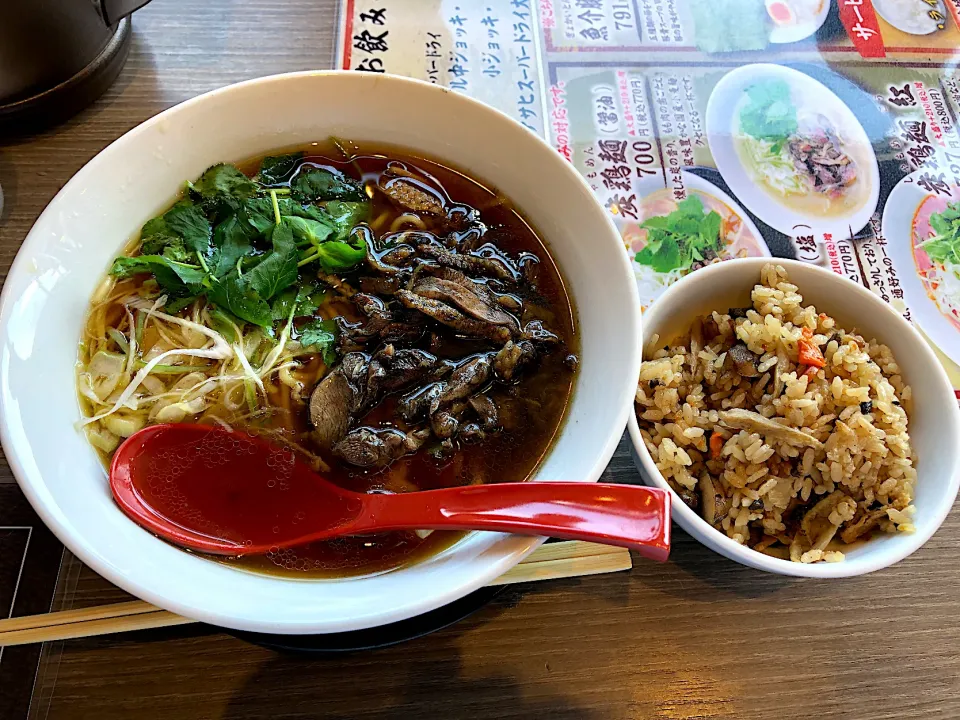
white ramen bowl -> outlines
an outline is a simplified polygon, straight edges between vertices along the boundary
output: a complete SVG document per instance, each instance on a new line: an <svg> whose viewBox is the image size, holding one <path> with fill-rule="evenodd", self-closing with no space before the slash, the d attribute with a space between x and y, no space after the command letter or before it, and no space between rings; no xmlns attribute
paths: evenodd
<svg viewBox="0 0 960 720"><path fill-rule="evenodd" d="M855 329L868 339L873 337L890 348L912 390L908 423L918 477L915 489L915 533L881 534L845 552L846 560L836 563L801 564L769 556L741 545L713 527L675 495L672 516L683 529L706 546L728 558L757 569L787 575L824 578L848 577L868 573L894 564L917 550L936 532L954 503L960 482L960 411L950 382L932 350L915 329L879 297L858 284L822 268L795 261L773 259L785 268L807 304L835 318L840 328ZM748 258L711 265L676 282L644 315L644 337L661 336L658 345L665 345L688 330L693 319L710 311L750 305L750 291L760 278L760 270L770 259ZM631 412L628 424L635 462L646 483L671 491L642 440L635 413Z"/></svg>
<svg viewBox="0 0 960 720"><path fill-rule="evenodd" d="M640 312L630 267L614 224L575 169L546 143L503 114L465 96L423 82L368 73L306 72L262 78L213 91L163 112L121 137L80 170L51 202L28 235L7 277L0 304L0 433L7 458L26 496L44 521L73 553L104 577L140 598L187 617L231 628L274 633L324 633L362 629L405 619L452 602L498 577L543 543L542 539L491 533L473 533L442 553L395 571L360 578L308 581L254 574L189 554L159 540L130 521L112 501L103 465L74 424L80 417L73 370L88 301L112 260L144 222L170 204L183 183L219 161L238 161L334 135L397 146L447 162L503 192L536 228L551 250L578 310L582 351L580 370L563 430L535 475L535 479L597 481L623 433L640 364Z"/></svg>

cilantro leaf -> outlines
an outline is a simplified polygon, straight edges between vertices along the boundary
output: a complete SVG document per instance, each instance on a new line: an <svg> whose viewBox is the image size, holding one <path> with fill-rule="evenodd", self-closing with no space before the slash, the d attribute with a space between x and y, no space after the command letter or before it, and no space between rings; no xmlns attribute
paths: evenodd
<svg viewBox="0 0 960 720"><path fill-rule="evenodd" d="M655 244L646 246L635 258L639 264L648 265L657 272L666 273L678 268L682 262L679 248L675 240L668 235Z"/></svg>
<svg viewBox="0 0 960 720"><path fill-rule="evenodd" d="M951 203L940 213L931 214L929 221L931 227L937 234L920 244L932 262L942 264L960 265L960 202Z"/></svg>
<svg viewBox="0 0 960 720"><path fill-rule="evenodd" d="M348 270L364 260L366 256L366 249L362 239L357 236L345 242L333 241L324 243L311 252L307 257L319 263L323 271L327 273Z"/></svg>
<svg viewBox="0 0 960 720"><path fill-rule="evenodd" d="M326 204L338 214L333 217L325 210L315 206L304 206L287 198L277 200L281 215L281 224L288 228L296 246L303 248L303 256L296 259L311 262L317 261L326 273L352 268L365 257L365 247L360 239L346 242L342 241L352 230L358 220L366 217L369 211L368 203L359 203L335 201ZM257 198L244 203L243 214L249 225L261 233L274 234L275 219L272 203L269 198ZM271 267L280 261L271 259Z"/></svg>
<svg viewBox="0 0 960 720"><path fill-rule="evenodd" d="M310 283L304 283L296 287L290 287L277 295L272 304L273 317L275 321L284 321L291 317L296 318L313 316L316 311L326 299L326 293Z"/></svg>
<svg viewBox="0 0 960 720"><path fill-rule="evenodd" d="M932 214L929 219L929 223L931 227L938 235L942 235L950 233L951 229L951 220L945 212Z"/></svg>
<svg viewBox="0 0 960 720"><path fill-rule="evenodd" d="M323 357L324 363L329 366L335 364L337 357L336 349L337 327L334 320L315 319L299 329L299 342L304 347L316 347Z"/></svg>
<svg viewBox="0 0 960 720"><path fill-rule="evenodd" d="M653 230L667 230L670 226L670 221L668 220L668 216L655 216L648 218L644 222L642 227Z"/></svg>
<svg viewBox="0 0 960 720"><path fill-rule="evenodd" d="M323 303L326 302L328 296L326 292L311 284L305 284L298 289L297 298L297 303L293 317L306 317L313 316Z"/></svg>
<svg viewBox="0 0 960 720"><path fill-rule="evenodd" d="M244 277L249 286L264 301L268 300L297 281L298 253L289 222L283 221L272 230L273 250L266 255L263 260L247 273Z"/></svg>
<svg viewBox="0 0 960 720"><path fill-rule="evenodd" d="M244 203L242 214L249 224L262 234L268 233L276 223L274 211L271 198L253 198ZM300 217L333 225L332 220L325 211L318 207L312 205L304 206L288 198L278 198L278 205L282 217Z"/></svg>
<svg viewBox="0 0 960 720"><path fill-rule="evenodd" d="M210 251L211 227L201 207L188 200L181 200L165 213L162 218L168 229L177 236L181 238L186 248L203 256L208 256Z"/></svg>
<svg viewBox="0 0 960 720"><path fill-rule="evenodd" d="M300 218L291 222L296 241L301 244L309 243L318 244L329 239L344 241L356 224L367 219L369 215L369 202L354 202L332 201L326 203L324 208L313 205L303 205L289 198L279 198L278 205L282 219ZM254 198L245 202L241 215L259 234L268 234L275 224L275 217L271 198Z"/></svg>
<svg viewBox="0 0 960 720"><path fill-rule="evenodd" d="M931 262L943 264L947 262L958 263L957 250L949 240L942 238L932 238L923 244L923 248L926 252Z"/></svg>
<svg viewBox="0 0 960 720"><path fill-rule="evenodd" d="M153 218L143 225L141 232L141 252L147 255L154 254L158 254L168 245L172 243L178 242L182 244L182 239L172 230L168 226L163 216Z"/></svg>
<svg viewBox="0 0 960 720"><path fill-rule="evenodd" d="M322 222L331 222L329 215L322 209L315 205L303 205L289 198L279 199L279 205L282 216L300 217L314 220Z"/></svg>
<svg viewBox="0 0 960 720"><path fill-rule="evenodd" d="M210 289L207 293L208 298L222 309L247 322L266 328L272 327L273 320L270 307L250 285L246 276L240 276L235 270L219 281L214 281Z"/></svg>
<svg viewBox="0 0 960 720"><path fill-rule="evenodd" d="M258 186L233 165L221 163L213 166L204 172L198 180L189 186L192 196L196 197L207 212L220 213L226 208L236 210L244 201L257 195Z"/></svg>
<svg viewBox="0 0 960 720"><path fill-rule="evenodd" d="M273 198L260 196L261 187L231 165L214 165L188 187L188 196L142 226L140 256L116 258L110 272L118 279L143 274L151 274L167 296L167 311L176 312L205 294L223 327L248 322L271 330L275 322L291 318L311 318L326 296L313 282L297 284L299 263L315 263L328 272L350 269L365 258L365 248L361 237L349 238L354 226L369 216L369 204L361 183L332 168L298 168L302 153L268 158L261 166L261 180L278 183L292 174L297 188L292 196L275 199L281 215L278 223ZM318 320L310 323L307 335L330 358L335 327L320 326Z"/></svg>
<svg viewBox="0 0 960 720"><path fill-rule="evenodd" d="M275 185L287 182L293 174L304 155L303 151L284 155L265 157L261 163L257 178L263 185Z"/></svg>
<svg viewBox="0 0 960 720"><path fill-rule="evenodd" d="M252 239L255 233L249 225L240 220L236 215L232 215L217 225L213 233L213 241L214 249L209 267L216 277L222 277L235 267L239 259L253 252Z"/></svg>
<svg viewBox="0 0 960 720"><path fill-rule="evenodd" d="M286 321L293 313L293 317L297 317L296 311L298 296L298 288L290 287L276 296L271 305L271 312L274 321Z"/></svg>
<svg viewBox="0 0 960 720"><path fill-rule="evenodd" d="M719 249L719 239L722 226L722 219L717 211L712 211L704 216L699 229L700 241L700 246Z"/></svg>
<svg viewBox="0 0 960 720"><path fill-rule="evenodd" d="M325 210L333 222L337 232L334 239L342 241L347 238L351 231L358 223L366 221L369 217L370 209L370 202L353 202L331 201L326 203Z"/></svg>
<svg viewBox="0 0 960 720"><path fill-rule="evenodd" d="M336 200L345 201L363 202L368 199L365 193L361 182L350 177L335 169L303 165L291 181L290 185L293 198L302 203L307 203Z"/></svg>
<svg viewBox="0 0 960 720"><path fill-rule="evenodd" d="M141 255L133 257L122 256L115 259L109 273L120 280L125 278L140 274L152 274L163 289L174 296L196 295L206 275L201 267L174 261L162 255Z"/></svg>
<svg viewBox="0 0 960 720"><path fill-rule="evenodd" d="M334 232L334 228L327 223L301 217L287 216L282 218L284 222L288 224L292 232L295 242L299 245L319 245L328 239Z"/></svg>
<svg viewBox="0 0 960 720"><path fill-rule="evenodd" d="M666 273L676 270L689 270L694 263L711 259L719 254L724 244L720 236L723 218L715 211L706 212L700 197L692 194L677 205L676 209L668 215L648 218L640 226L647 231L646 243L643 249L634 256L638 264L648 266L658 273Z"/></svg>
<svg viewBox="0 0 960 720"><path fill-rule="evenodd" d="M178 239L169 244L162 250L161 255L169 260L179 263L184 263L190 265L196 265L197 261L196 256L187 249L182 240Z"/></svg>
<svg viewBox="0 0 960 720"><path fill-rule="evenodd" d="M270 232L276 223L275 216L272 204L271 198L267 197L265 198L255 198L247 201L242 208L241 215L252 228L259 234L264 235Z"/></svg>

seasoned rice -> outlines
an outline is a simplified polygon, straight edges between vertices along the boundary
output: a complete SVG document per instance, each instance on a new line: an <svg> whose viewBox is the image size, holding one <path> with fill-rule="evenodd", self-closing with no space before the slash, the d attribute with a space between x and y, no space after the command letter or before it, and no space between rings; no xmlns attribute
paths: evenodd
<svg viewBox="0 0 960 720"><path fill-rule="evenodd" d="M716 312L696 319L687 333L665 348L653 337L654 352L646 353L636 397L636 411L644 442L669 485L710 524L736 541L757 550L804 563L843 560L843 547L867 539L873 532L912 532L913 494L916 475L908 430L909 389L889 348L838 327L833 318L807 305L782 266L768 264L761 270L761 282L752 289L752 307Z"/></svg>

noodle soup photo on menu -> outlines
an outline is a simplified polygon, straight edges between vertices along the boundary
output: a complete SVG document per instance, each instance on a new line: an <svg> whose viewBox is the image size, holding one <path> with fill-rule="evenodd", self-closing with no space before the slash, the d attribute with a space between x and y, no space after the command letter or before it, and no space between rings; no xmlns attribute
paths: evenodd
<svg viewBox="0 0 960 720"><path fill-rule="evenodd" d="M913 320L936 345L953 361L960 363L960 186L941 182L926 171L917 171L903 179L892 191L885 206L882 222L882 234L887 243L886 249L898 270Z"/></svg>
<svg viewBox="0 0 960 720"><path fill-rule="evenodd" d="M776 65L758 64L741 67L724 76L711 94L707 108L707 135L715 164L736 197L761 220L784 234L828 232L839 235L854 235L870 220L879 198L879 172L876 157L864 129L848 106L823 85L800 71Z"/></svg>
<svg viewBox="0 0 960 720"><path fill-rule="evenodd" d="M767 257L771 255L757 227L731 197L710 182L690 172L682 172L686 198L677 200L672 188L644 189L637 222L620 222L620 228L626 248L632 259L642 306L646 308L674 281L701 267L725 260L746 257Z"/></svg>

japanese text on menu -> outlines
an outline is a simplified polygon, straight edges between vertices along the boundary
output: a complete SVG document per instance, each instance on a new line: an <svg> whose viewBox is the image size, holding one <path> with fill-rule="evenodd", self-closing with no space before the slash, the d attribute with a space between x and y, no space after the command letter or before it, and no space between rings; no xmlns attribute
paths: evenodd
<svg viewBox="0 0 960 720"><path fill-rule="evenodd" d="M530 0L488 0L484 2L427 0L383 0L377 6L366 9L348 0L344 11L349 14L349 47L343 67L364 71L387 72L409 75L443 86L484 101L509 114L529 129L542 135L544 131L536 21Z"/></svg>

